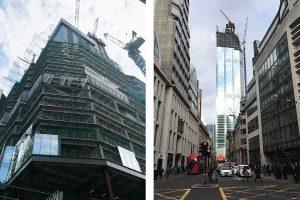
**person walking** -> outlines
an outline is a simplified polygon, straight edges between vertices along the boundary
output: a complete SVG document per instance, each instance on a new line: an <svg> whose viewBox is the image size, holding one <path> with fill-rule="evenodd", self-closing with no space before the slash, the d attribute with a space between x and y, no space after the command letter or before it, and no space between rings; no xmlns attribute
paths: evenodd
<svg viewBox="0 0 300 200"><path fill-rule="evenodd" d="M161 180L162 180L163 172L164 174L164 170L165 169L161 168L159 173L160 179Z"/></svg>
<svg viewBox="0 0 300 200"><path fill-rule="evenodd" d="M294 166L293 173L295 183L298 183L299 181L300 169L297 162L296 162Z"/></svg>
<svg viewBox="0 0 300 200"><path fill-rule="evenodd" d="M260 180L262 184L262 179L260 174L261 172L261 170L259 166L256 166L255 169L255 183L257 179L261 179Z"/></svg>
<svg viewBox="0 0 300 200"><path fill-rule="evenodd" d="M250 168L246 166L243 168L242 175L243 173L243 178L242 182L244 182L246 178L247 182L249 182L248 176L249 177L250 176L249 172L247 170Z"/></svg>
<svg viewBox="0 0 300 200"><path fill-rule="evenodd" d="M267 175L270 176L271 174L271 166L269 165L267 165Z"/></svg>
<svg viewBox="0 0 300 200"><path fill-rule="evenodd" d="M210 182L212 182L213 166L210 166L208 170L208 174Z"/></svg>
<svg viewBox="0 0 300 200"><path fill-rule="evenodd" d="M265 164L262 166L262 167L264 175L265 176L267 176L267 168Z"/></svg>
<svg viewBox="0 0 300 200"><path fill-rule="evenodd" d="M166 178L167 180L170 174L170 168L167 168L166 171Z"/></svg>
<svg viewBox="0 0 300 200"><path fill-rule="evenodd" d="M288 175L288 168L286 164L284 164L282 171L284 178L285 179L287 180L288 178L287 173Z"/></svg>
<svg viewBox="0 0 300 200"><path fill-rule="evenodd" d="M218 174L216 170L216 167L213 167L211 174L211 182L218 182L217 175L218 177Z"/></svg>

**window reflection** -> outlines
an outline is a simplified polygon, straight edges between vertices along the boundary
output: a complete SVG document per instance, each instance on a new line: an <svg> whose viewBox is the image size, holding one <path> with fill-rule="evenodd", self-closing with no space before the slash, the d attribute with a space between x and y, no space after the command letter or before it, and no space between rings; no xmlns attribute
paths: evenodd
<svg viewBox="0 0 300 200"><path fill-rule="evenodd" d="M3 159L0 166L0 182L5 182L7 177L10 165L11 162L14 149L14 146L6 146L5 151L4 149L4 154Z"/></svg>
<svg viewBox="0 0 300 200"><path fill-rule="evenodd" d="M58 139L58 135L42 134L35 134L34 141L33 150L32 154L45 155L58 155L59 153Z"/></svg>

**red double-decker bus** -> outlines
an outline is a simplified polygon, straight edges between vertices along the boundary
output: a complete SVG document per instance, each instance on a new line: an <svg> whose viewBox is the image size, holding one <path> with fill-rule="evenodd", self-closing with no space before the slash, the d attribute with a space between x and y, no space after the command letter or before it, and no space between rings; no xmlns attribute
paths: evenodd
<svg viewBox="0 0 300 200"><path fill-rule="evenodd" d="M225 163L225 157L221 155L220 155L216 157L217 162L220 163Z"/></svg>
<svg viewBox="0 0 300 200"><path fill-rule="evenodd" d="M187 173L190 174L197 174L202 173L204 172L205 164L205 157L200 154L192 154L188 156L187 161Z"/></svg>

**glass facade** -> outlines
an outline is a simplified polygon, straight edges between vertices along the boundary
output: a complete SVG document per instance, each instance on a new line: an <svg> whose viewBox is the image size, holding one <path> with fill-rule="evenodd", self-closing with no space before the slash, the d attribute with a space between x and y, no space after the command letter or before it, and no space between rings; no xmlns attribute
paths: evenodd
<svg viewBox="0 0 300 200"><path fill-rule="evenodd" d="M289 58L289 52L286 33L279 41L260 68L258 76L262 122L262 129L264 150L266 153L273 152L277 152L281 149L289 148L293 148L299 145L300 140L298 130L297 118L295 105L293 88L290 63Z"/></svg>
<svg viewBox="0 0 300 200"><path fill-rule="evenodd" d="M241 96L243 92L243 73L242 56L241 51L233 48L225 47L217 47L217 55L216 78L217 87L216 110L217 117L216 134L216 143L217 153L223 152L225 156L225 137L228 131L234 129L235 118L239 112L240 102Z"/></svg>
<svg viewBox="0 0 300 200"><path fill-rule="evenodd" d="M257 101L255 101L257 100L253 101L250 105L247 110L247 115L248 117L252 115L257 109Z"/></svg>
<svg viewBox="0 0 300 200"><path fill-rule="evenodd" d="M252 133L253 132L259 128L258 119L258 117L255 117L255 118L248 122L248 134Z"/></svg>
<svg viewBox="0 0 300 200"><path fill-rule="evenodd" d="M259 136L255 136L255 137L249 139L249 163L259 163L261 162L260 157L260 149Z"/></svg>

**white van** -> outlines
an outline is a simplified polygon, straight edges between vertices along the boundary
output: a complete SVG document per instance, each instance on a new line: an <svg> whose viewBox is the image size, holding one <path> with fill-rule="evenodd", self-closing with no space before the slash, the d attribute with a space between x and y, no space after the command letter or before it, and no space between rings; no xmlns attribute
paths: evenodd
<svg viewBox="0 0 300 200"><path fill-rule="evenodd" d="M238 165L237 170L237 175L240 176L247 176L245 175L250 176L251 176L251 168L247 165ZM247 174L243 174L243 170L245 167L248 173Z"/></svg>

